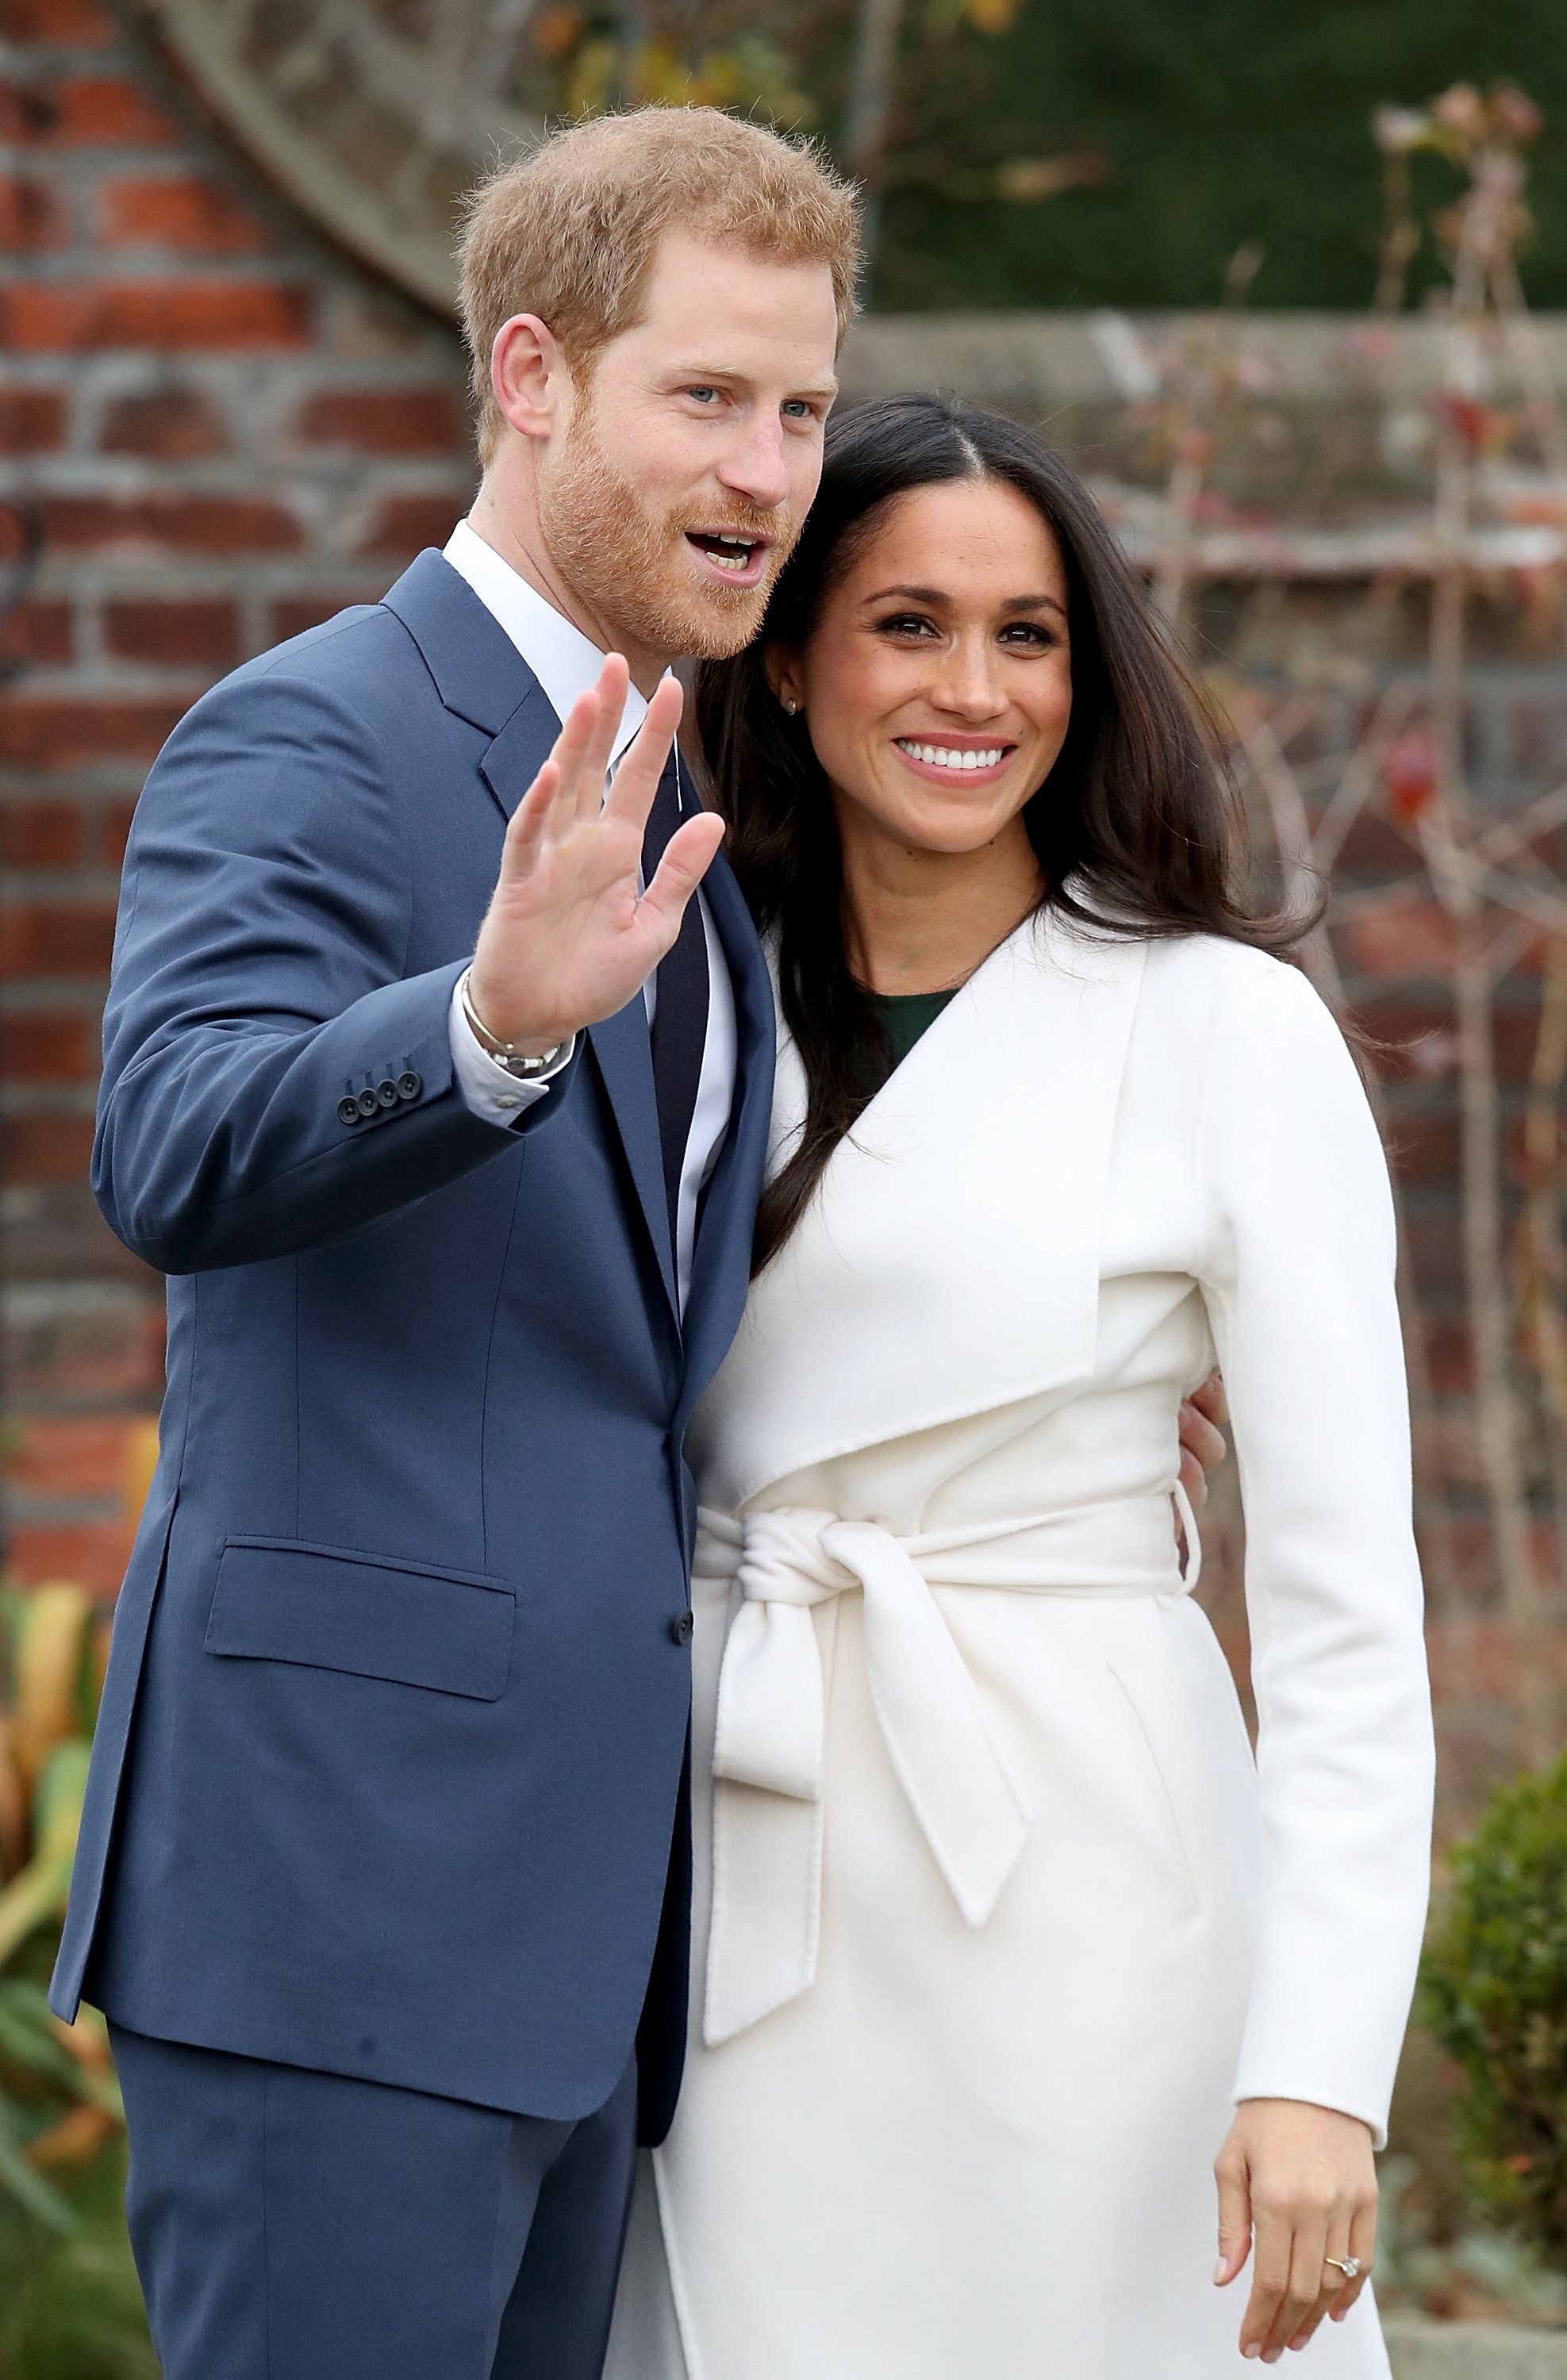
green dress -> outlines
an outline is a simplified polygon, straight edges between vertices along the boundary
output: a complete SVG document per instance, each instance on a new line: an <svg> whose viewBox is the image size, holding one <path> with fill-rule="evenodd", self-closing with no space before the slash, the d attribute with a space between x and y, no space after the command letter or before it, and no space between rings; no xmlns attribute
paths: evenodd
<svg viewBox="0 0 1567 2380"><path fill-rule="evenodd" d="M955 987L948 990L907 995L868 995L870 1009L885 1033L888 1055L886 1065L874 1062L867 1070L865 1087L868 1098L875 1095L955 994Z"/></svg>

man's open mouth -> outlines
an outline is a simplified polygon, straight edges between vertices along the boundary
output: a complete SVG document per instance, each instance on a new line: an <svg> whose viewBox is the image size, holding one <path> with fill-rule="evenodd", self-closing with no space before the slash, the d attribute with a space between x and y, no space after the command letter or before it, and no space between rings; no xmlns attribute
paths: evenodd
<svg viewBox="0 0 1567 2380"><path fill-rule="evenodd" d="M755 584L760 576L770 542L736 532L710 532L698 530L686 532L687 541L716 574L739 585Z"/></svg>

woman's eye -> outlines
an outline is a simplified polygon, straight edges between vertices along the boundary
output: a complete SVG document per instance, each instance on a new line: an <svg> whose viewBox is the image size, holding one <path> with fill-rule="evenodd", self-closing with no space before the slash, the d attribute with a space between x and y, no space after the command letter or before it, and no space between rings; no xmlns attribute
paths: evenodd
<svg viewBox="0 0 1567 2380"><path fill-rule="evenodd" d="M926 616L915 614L893 614L877 623L880 633L913 637L921 637L936 634L934 624Z"/></svg>
<svg viewBox="0 0 1567 2380"><path fill-rule="evenodd" d="M1027 650L1051 650L1059 640L1055 631L1039 623L1021 622L1014 624L1002 632L1002 642Z"/></svg>

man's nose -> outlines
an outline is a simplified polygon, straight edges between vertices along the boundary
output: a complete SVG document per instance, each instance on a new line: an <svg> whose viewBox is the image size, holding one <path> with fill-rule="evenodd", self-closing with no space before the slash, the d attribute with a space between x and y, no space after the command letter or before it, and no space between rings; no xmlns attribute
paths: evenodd
<svg viewBox="0 0 1567 2380"><path fill-rule="evenodd" d="M781 423L759 419L748 426L718 469L722 485L760 508L773 509L783 505L788 497L790 485Z"/></svg>

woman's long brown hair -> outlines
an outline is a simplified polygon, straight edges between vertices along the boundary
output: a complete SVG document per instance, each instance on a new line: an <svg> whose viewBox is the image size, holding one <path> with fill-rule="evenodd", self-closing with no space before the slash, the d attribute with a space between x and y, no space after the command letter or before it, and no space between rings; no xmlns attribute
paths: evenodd
<svg viewBox="0 0 1567 2380"><path fill-rule="evenodd" d="M1034 505L1054 537L1067 575L1073 686L1072 717L1062 752L1023 814L1045 881L1044 907L1138 938L1209 933L1278 953L1298 939L1311 920L1259 911L1246 899L1240 813L1190 689L1149 617L1144 590L1087 494L1060 456L1016 422L943 398L919 394L871 403L830 423L820 489L799 543L774 589L759 638L740 655L698 668L696 715L718 806L729 828L725 847L759 930L777 937L781 1008L804 1067L808 1106L799 1144L761 1196L752 1269L759 1271L790 1234L812 1197L832 1151L867 1105L866 1081L883 1041L875 1013L844 957L841 853L831 795L804 718L785 715L764 674L768 647L804 648L823 603L890 504L917 487L962 480L1006 482Z"/></svg>

